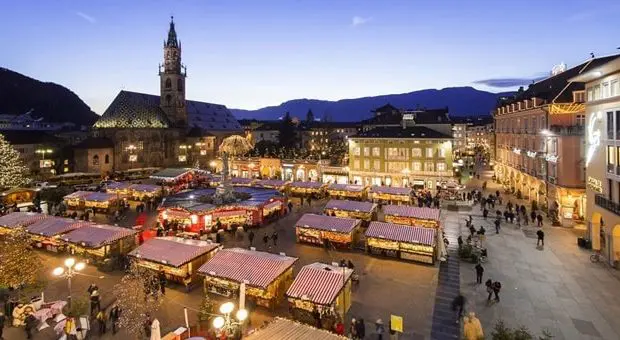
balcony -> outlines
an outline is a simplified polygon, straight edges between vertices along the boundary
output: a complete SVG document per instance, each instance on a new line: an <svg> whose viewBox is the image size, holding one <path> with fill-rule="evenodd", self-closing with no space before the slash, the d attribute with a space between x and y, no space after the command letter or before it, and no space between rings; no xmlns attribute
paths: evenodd
<svg viewBox="0 0 620 340"><path fill-rule="evenodd" d="M581 136L585 135L585 127L582 125L563 126L555 125L551 125L549 129L549 130L553 135L564 136L577 136L581 135Z"/></svg>
<svg viewBox="0 0 620 340"><path fill-rule="evenodd" d="M601 195L596 195L595 198L595 204L600 207L605 209L617 215L620 215L620 204L616 203Z"/></svg>

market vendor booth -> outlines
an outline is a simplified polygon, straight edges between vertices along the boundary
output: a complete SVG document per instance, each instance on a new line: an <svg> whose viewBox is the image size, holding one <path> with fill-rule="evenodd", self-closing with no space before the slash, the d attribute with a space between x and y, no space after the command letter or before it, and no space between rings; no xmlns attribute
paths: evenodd
<svg viewBox="0 0 620 340"><path fill-rule="evenodd" d="M289 181L269 179L267 180L259 180L254 183L254 186L259 187L273 189L277 190L281 192L285 192L288 188Z"/></svg>
<svg viewBox="0 0 620 340"><path fill-rule="evenodd" d="M368 191L368 187L360 185L339 184L335 183L330 185L327 189L327 191L330 197L338 199L342 199L361 200L366 199Z"/></svg>
<svg viewBox="0 0 620 340"><path fill-rule="evenodd" d="M221 249L197 271L204 276L204 286L205 292L231 298L239 296L242 284L245 288L246 301L251 300L259 306L263 306L272 309L276 307L284 298L285 293L293 281L293 266L298 259L280 254L275 254L238 248Z"/></svg>
<svg viewBox="0 0 620 340"><path fill-rule="evenodd" d="M124 198L129 196L130 194L130 189L131 183L129 182L114 182L107 184L105 187L106 192L112 194L116 194L120 197Z"/></svg>
<svg viewBox="0 0 620 340"><path fill-rule="evenodd" d="M366 232L366 249L368 253L379 255L394 257L423 263L434 264L436 253L436 230L432 228L418 227L398 224L372 221Z"/></svg>
<svg viewBox="0 0 620 340"><path fill-rule="evenodd" d="M158 237L145 241L142 245L131 251L128 255L136 260L137 265L159 272L164 271L167 280L179 283L187 287L198 279L197 274L198 269L207 261L214 256L216 252L220 249L220 245L209 241L204 241L173 237Z"/></svg>
<svg viewBox="0 0 620 340"><path fill-rule="evenodd" d="M22 207L31 205L36 195L37 191L31 188L13 188L11 189L0 193L0 202L6 206L15 206L19 208Z"/></svg>
<svg viewBox="0 0 620 340"><path fill-rule="evenodd" d="M84 202L84 208L89 209L89 208L98 211L108 213L115 211L118 207L118 197L116 194L99 192L93 192L89 195L87 195L83 198Z"/></svg>
<svg viewBox="0 0 620 340"><path fill-rule="evenodd" d="M234 186L245 186L247 187L252 185L256 180L252 178L232 177L230 183Z"/></svg>
<svg viewBox="0 0 620 340"><path fill-rule="evenodd" d="M208 175L206 171L188 168L167 168L159 171L150 176L150 178L161 182L165 186L168 191L173 193L190 188L193 182L208 181Z"/></svg>
<svg viewBox="0 0 620 340"><path fill-rule="evenodd" d="M325 214L327 215L345 218L350 218L359 219L365 222L366 224L373 220L376 220L377 216L377 204L369 202L354 201L346 200L341 200L331 199L326 205L324 209Z"/></svg>
<svg viewBox="0 0 620 340"><path fill-rule="evenodd" d="M136 242L135 237L137 232L131 229L107 225L92 224L83 226L64 235L60 238L65 242L68 243L69 249L72 254L78 254L90 258L96 263L108 259L120 256L125 255L135 248Z"/></svg>
<svg viewBox="0 0 620 340"><path fill-rule="evenodd" d="M86 197L93 193L92 191L77 191L63 197L63 199L68 208L74 210L83 210L85 207L85 197Z"/></svg>
<svg viewBox="0 0 620 340"><path fill-rule="evenodd" d="M244 337L245 340L271 340L278 339L286 335L286 339L305 340L346 340L351 338L338 335L326 329L319 329L309 325L297 322L292 320L279 317L276 317L273 321Z"/></svg>
<svg viewBox="0 0 620 340"><path fill-rule="evenodd" d="M28 212L14 212L0 217L0 234L4 234L8 233L17 228L23 228L29 226L35 222L50 218L50 215Z"/></svg>
<svg viewBox="0 0 620 340"><path fill-rule="evenodd" d="M361 220L348 218L342 218L324 215L319 215L308 213L302 216L296 223L296 236L297 242L302 242L326 246L332 245L339 248L350 248L354 246L359 238L359 231L361 224Z"/></svg>
<svg viewBox="0 0 620 340"><path fill-rule="evenodd" d="M289 190L291 195L301 197L308 197L321 198L325 196L326 192L327 184L322 183L318 182L304 182L299 181L295 182L291 182L289 186Z"/></svg>
<svg viewBox="0 0 620 340"><path fill-rule="evenodd" d="M286 293L289 304L289 308L295 320L310 324L318 324L313 312L318 311L320 318L321 328L326 329L333 329L333 327L338 320L346 320L346 314L352 304L351 293L351 277L354 271L348 268L320 263L315 263L304 266L300 271Z"/></svg>
<svg viewBox="0 0 620 340"><path fill-rule="evenodd" d="M402 187L375 186L374 186L372 186L369 191L368 198L373 201L377 203L398 204L410 204L413 190L412 188Z"/></svg>
<svg viewBox="0 0 620 340"><path fill-rule="evenodd" d="M387 205L382 207L384 218L386 222L415 226L420 226L432 228L437 228L440 224L440 209L424 207L420 207L397 205Z"/></svg>
<svg viewBox="0 0 620 340"><path fill-rule="evenodd" d="M54 252L64 251L66 244L61 240L61 236L71 231L86 225L90 225L90 222L58 217L50 217L38 221L26 227L26 231L30 234L33 241L34 241L35 247Z"/></svg>

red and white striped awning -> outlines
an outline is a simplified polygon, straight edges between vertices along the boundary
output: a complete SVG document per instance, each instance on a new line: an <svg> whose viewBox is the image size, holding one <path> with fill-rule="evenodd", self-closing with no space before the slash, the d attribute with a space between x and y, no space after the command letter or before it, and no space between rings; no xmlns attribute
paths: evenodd
<svg viewBox="0 0 620 340"><path fill-rule="evenodd" d="M357 192L361 192L364 190L364 186L360 185L340 184L335 183L330 185L329 184L328 190L339 191Z"/></svg>
<svg viewBox="0 0 620 340"><path fill-rule="evenodd" d="M416 244L431 245L431 246L435 244L436 230L432 228L419 227L382 222L372 221L370 224L365 234L367 238L369 237L374 238L378 238L395 241Z"/></svg>
<svg viewBox="0 0 620 340"><path fill-rule="evenodd" d="M371 213L375 209L377 205L371 202L366 202L346 200L339 200L331 199L326 205L325 209L334 209L348 211L358 211Z"/></svg>
<svg viewBox="0 0 620 340"><path fill-rule="evenodd" d="M304 266L298 274L289 288L286 294L288 297L310 301L316 304L327 305L331 305L337 297L352 274L353 270L343 267L338 267L320 263L315 263Z"/></svg>
<svg viewBox="0 0 620 340"><path fill-rule="evenodd" d="M237 216L246 215L246 211L242 210L232 210L230 211L217 211L213 213L213 219L219 218L220 217L224 217Z"/></svg>
<svg viewBox="0 0 620 340"><path fill-rule="evenodd" d="M420 219L429 220L440 221L440 209L431 208L425 207L418 207L402 205L384 205L383 210L384 214L388 215L408 217Z"/></svg>
<svg viewBox="0 0 620 340"><path fill-rule="evenodd" d="M148 240L137 248L130 252L128 255L134 257L175 267L178 267L195 259L202 255L218 249L219 244L208 241L195 240L176 237L159 237Z"/></svg>
<svg viewBox="0 0 620 340"><path fill-rule="evenodd" d="M241 283L245 281L250 285L255 287L259 287L264 289L292 266L299 259L292 257L238 248L221 249L207 262L201 266L197 271L203 275L208 276L219 277Z"/></svg>
<svg viewBox="0 0 620 340"><path fill-rule="evenodd" d="M137 232L131 229L107 225L96 225L92 224L90 225L86 225L72 231L62 236L62 240L75 244L81 245L88 248L93 248L95 249L114 242L121 239L135 235Z"/></svg>
<svg viewBox="0 0 620 340"><path fill-rule="evenodd" d="M0 217L0 226L2 227L11 229L21 227L26 227L38 221L46 219L51 217L50 215L28 212L14 212Z"/></svg>
<svg viewBox="0 0 620 340"><path fill-rule="evenodd" d="M296 226L300 227L345 233L349 233L353 231L353 229L359 225L361 221L357 219L343 218L336 217L324 215L319 215L308 213L306 213L297 221Z"/></svg>
<svg viewBox="0 0 620 340"><path fill-rule="evenodd" d="M402 187L398 187L378 186L373 186L370 188L370 192L373 193L386 194L395 195L410 196L413 190L412 188Z"/></svg>
<svg viewBox="0 0 620 340"><path fill-rule="evenodd" d="M91 224L90 222L84 221L80 221L67 218L55 217L51 217L49 218L43 219L36 222L27 227L26 229L29 233L49 237L60 235L83 226Z"/></svg>

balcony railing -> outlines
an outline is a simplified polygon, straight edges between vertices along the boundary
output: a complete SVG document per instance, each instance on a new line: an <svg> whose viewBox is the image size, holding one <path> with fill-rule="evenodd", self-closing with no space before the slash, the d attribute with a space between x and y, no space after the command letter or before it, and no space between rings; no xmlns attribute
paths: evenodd
<svg viewBox="0 0 620 340"><path fill-rule="evenodd" d="M595 203L596 205L605 209L617 215L620 215L620 204L612 201L602 195L596 195L595 198Z"/></svg>
<svg viewBox="0 0 620 340"><path fill-rule="evenodd" d="M585 127L582 125L562 126L556 125L552 125L549 129L552 134L556 135L567 136L584 135L585 133Z"/></svg>

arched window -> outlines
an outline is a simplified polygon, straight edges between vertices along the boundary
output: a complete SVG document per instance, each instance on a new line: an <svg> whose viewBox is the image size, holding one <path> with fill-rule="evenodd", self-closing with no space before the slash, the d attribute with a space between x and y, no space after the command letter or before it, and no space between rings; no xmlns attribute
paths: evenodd
<svg viewBox="0 0 620 340"><path fill-rule="evenodd" d="M109 156L107 153L105 156L105 164L109 164Z"/></svg>
<svg viewBox="0 0 620 340"><path fill-rule="evenodd" d="M93 157L93 166L98 166L99 164L99 157L100 156L96 155L94 156Z"/></svg>
<svg viewBox="0 0 620 340"><path fill-rule="evenodd" d="M166 101L167 105L170 105L171 103L171 95L166 95Z"/></svg>
<svg viewBox="0 0 620 340"><path fill-rule="evenodd" d="M177 84L177 90L179 91L183 91L183 83L182 79L178 79Z"/></svg>
<svg viewBox="0 0 620 340"><path fill-rule="evenodd" d="M166 89L170 89L172 85L170 84L172 83L170 78L167 78L165 82L165 87Z"/></svg>

